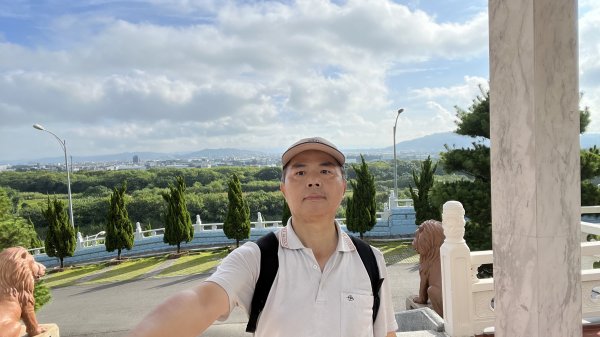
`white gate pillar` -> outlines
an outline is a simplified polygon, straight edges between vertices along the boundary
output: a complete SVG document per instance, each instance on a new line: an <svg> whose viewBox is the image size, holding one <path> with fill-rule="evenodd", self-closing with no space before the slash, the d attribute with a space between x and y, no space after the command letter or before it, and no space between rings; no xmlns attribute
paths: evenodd
<svg viewBox="0 0 600 337"><path fill-rule="evenodd" d="M462 203L455 201L448 201L443 205L442 222L445 236L445 240L440 249L443 295L443 315L445 322L445 330L451 337L468 337L473 336L472 310L471 306L472 298L472 287L470 251L464 239L465 225L464 217L465 213Z"/></svg>

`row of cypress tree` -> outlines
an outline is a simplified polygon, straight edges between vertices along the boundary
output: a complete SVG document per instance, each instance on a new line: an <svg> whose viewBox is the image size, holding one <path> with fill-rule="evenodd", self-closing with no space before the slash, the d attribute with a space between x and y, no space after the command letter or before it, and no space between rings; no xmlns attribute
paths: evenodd
<svg viewBox="0 0 600 337"><path fill-rule="evenodd" d="M190 215L186 208L185 191L186 187L183 177L177 176L174 184L169 185L168 190L161 195L167 204L167 210L164 216L165 226L163 241L170 245L176 245L178 255L181 250L181 243L191 241L194 235L194 231ZM69 222L65 203L55 198L51 200L48 196L47 208L43 210L43 215L50 226L44 243L46 252L48 256L59 258L61 269L64 265L64 258L73 256L76 246L76 235L75 230ZM107 213L105 244L106 249L109 253L117 250L117 260L121 259L122 249L130 250L134 243L134 229L127 212L125 195L127 186L125 181L120 187L115 187L109 199L109 205ZM248 204L243 196L239 179L235 173L229 181L228 197L229 201L227 216L223 226L224 233L228 238L236 240L237 247L240 241L249 237L250 231L250 213Z"/></svg>

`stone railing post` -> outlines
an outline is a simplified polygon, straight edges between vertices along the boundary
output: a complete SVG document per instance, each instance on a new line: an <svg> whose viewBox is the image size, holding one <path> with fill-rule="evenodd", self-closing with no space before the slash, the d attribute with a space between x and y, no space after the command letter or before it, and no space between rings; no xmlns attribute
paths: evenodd
<svg viewBox="0 0 600 337"><path fill-rule="evenodd" d="M446 331L450 337L462 337L473 336L472 307L472 288L470 251L464 239L465 225L464 216L465 212L461 203L456 201L448 201L443 206L442 222L445 236L445 240L440 249L443 295L443 315L445 322Z"/></svg>
<svg viewBox="0 0 600 337"><path fill-rule="evenodd" d="M397 208L397 197L395 194L394 190L391 190L390 195L388 199L389 210L390 209Z"/></svg>
<svg viewBox="0 0 600 337"><path fill-rule="evenodd" d="M84 248L84 240L81 232L77 232L77 236L76 249L79 249Z"/></svg>
<svg viewBox="0 0 600 337"><path fill-rule="evenodd" d="M255 225L255 228L258 229L265 229L262 216L261 212L258 212L257 215L257 221Z"/></svg>
<svg viewBox="0 0 600 337"><path fill-rule="evenodd" d="M144 238L142 231L141 225L140 222L136 222L136 230L134 234L134 240L139 240Z"/></svg>
<svg viewBox="0 0 600 337"><path fill-rule="evenodd" d="M202 230L202 223L201 218L199 214L197 214L196 217L196 222L193 226L194 230L194 232L198 232Z"/></svg>

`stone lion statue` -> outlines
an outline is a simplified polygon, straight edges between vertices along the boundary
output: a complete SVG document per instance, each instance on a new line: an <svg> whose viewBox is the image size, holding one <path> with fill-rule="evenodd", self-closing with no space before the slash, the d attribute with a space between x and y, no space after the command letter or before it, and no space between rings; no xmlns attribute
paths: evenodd
<svg viewBox="0 0 600 337"><path fill-rule="evenodd" d="M414 248L420 256L419 261L419 268L420 280L419 295L413 299L415 303L426 304L430 301L433 309L443 318L442 282L440 252L440 248L444 241L445 237L443 230L442 223L435 220L427 220L420 225L416 231L412 244Z"/></svg>
<svg viewBox="0 0 600 337"><path fill-rule="evenodd" d="M36 262L31 254L24 247L11 247L3 250L0 254L0 337L19 337L21 332L21 319L25 325L28 336L35 336L44 332L44 330L37 322L34 310L35 299L33 294L35 281L45 274L45 267L41 264Z"/></svg>

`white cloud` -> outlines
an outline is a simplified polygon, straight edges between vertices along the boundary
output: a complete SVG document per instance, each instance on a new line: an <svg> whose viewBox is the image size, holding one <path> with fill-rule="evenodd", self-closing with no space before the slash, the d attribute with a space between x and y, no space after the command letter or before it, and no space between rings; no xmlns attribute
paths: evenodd
<svg viewBox="0 0 600 337"><path fill-rule="evenodd" d="M591 122L587 130L589 132L600 132L600 60L598 56L600 52L600 37L597 32L600 31L600 2L593 0L584 0L579 2L579 6L582 13L579 20L579 59L580 81L580 91L584 94L580 104L582 106L589 106L591 114Z"/></svg>
<svg viewBox="0 0 600 337"><path fill-rule="evenodd" d="M31 12L46 35L37 36L30 45L6 41L0 45L0 131L40 122L60 129L78 153L94 152L101 143L103 151L112 152L123 147L178 150L200 144L207 146L261 147L287 143L302 135L325 134L348 146L374 147L388 144L389 132L382 132L394 118L391 107L397 99L387 83L388 71L394 68L421 68L424 61L469 59L487 56L487 13L480 13L464 22L442 22L422 11L384 0L350 0L342 4L313 0L300 0L289 3L180 0L176 2L155 0L154 5L138 12L149 14L147 19L136 17L131 10L114 3L114 14L107 5L97 12L90 6L47 17ZM439 124L446 128L447 120L440 111L462 102L452 98L473 99L469 83L447 89L455 92L445 96L439 92L442 88L425 88L414 91L412 97L430 100L428 122L415 122L415 133L436 130ZM22 156L23 150L12 151L2 149L2 157ZM22 146L38 152L35 141L23 140ZM436 113L442 118L429 125ZM181 25L170 21L184 20Z"/></svg>
<svg viewBox="0 0 600 337"><path fill-rule="evenodd" d="M464 83L448 87L429 87L414 89L412 91L416 98L437 99L441 99L446 100L451 99L455 105L463 107L471 104L472 101L476 96L481 95L481 90L485 91L489 90L488 80L484 78L472 76L464 76Z"/></svg>
<svg viewBox="0 0 600 337"><path fill-rule="evenodd" d="M433 101L428 101L427 104L428 107L437 112L431 120L432 125L437 125L442 127L440 131L447 131L446 127L454 124L457 119L456 118L455 112L453 113L449 110L438 103Z"/></svg>

